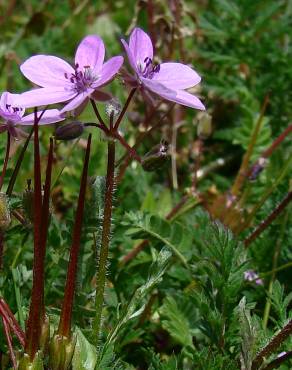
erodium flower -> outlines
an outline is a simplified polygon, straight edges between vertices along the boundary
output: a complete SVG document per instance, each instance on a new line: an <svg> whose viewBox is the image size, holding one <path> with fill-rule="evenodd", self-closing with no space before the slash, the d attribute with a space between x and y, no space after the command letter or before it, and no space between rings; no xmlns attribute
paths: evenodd
<svg viewBox="0 0 292 370"><path fill-rule="evenodd" d="M9 132L11 136L17 139L18 138L26 134L19 128L26 125L30 126L34 124L34 113L26 115L24 115L25 109L18 104L18 94L12 94L8 92L3 92L0 99L0 116L4 122L0 122L0 133L7 131ZM60 111L56 109L52 109L44 112L44 113L39 123L41 125L49 124L57 122L64 120L64 118L60 116Z"/></svg>
<svg viewBox="0 0 292 370"><path fill-rule="evenodd" d="M135 78L141 88L145 88L167 100L168 100L190 107L202 110L206 110L201 101L195 96L184 90L190 88L200 83L201 77L191 68L184 64L171 62L158 64L156 66L153 62L153 46L150 38L144 31L139 28L135 28L130 36L129 45L123 40L121 40L123 44L127 54L129 62L135 73Z"/></svg>
<svg viewBox="0 0 292 370"><path fill-rule="evenodd" d="M61 114L68 111L75 109L81 105L94 93L98 92L98 89L111 81L119 70L123 62L123 57L117 56L110 59L104 64L105 49L104 44L101 38L95 35L89 35L82 40L77 49L75 56L75 65L73 67L65 61L55 56L41 55L32 56L23 63L20 68L22 73L32 82L41 87L24 93L19 95L19 103L25 107L31 107L51 104L63 102L68 102L61 111Z"/></svg>

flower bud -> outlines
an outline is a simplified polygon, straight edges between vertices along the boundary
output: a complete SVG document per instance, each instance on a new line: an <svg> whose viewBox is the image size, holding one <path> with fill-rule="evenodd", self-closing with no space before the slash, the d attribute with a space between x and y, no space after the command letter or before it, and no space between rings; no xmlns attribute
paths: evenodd
<svg viewBox="0 0 292 370"><path fill-rule="evenodd" d="M0 192L0 231L4 231L9 227L11 220L10 212L9 207L7 194Z"/></svg>
<svg viewBox="0 0 292 370"><path fill-rule="evenodd" d="M164 166L167 161L170 159L169 148L168 142L164 141L159 144L155 146L147 153L143 156L141 163L144 170L148 172L154 171Z"/></svg>
<svg viewBox="0 0 292 370"><path fill-rule="evenodd" d="M41 351L38 351L35 356L32 362L31 361L28 354L24 354L20 360L19 359L18 370L44 370L43 357L43 355Z"/></svg>
<svg viewBox="0 0 292 370"><path fill-rule="evenodd" d="M69 369L71 364L74 353L77 337L73 336L70 338L57 334L55 334L51 340L49 348L50 354L50 370L57 370L61 369L65 370Z"/></svg>
<svg viewBox="0 0 292 370"><path fill-rule="evenodd" d="M58 140L62 140L67 141L75 139L81 136L84 130L84 124L78 121L75 121L70 123L62 125L57 127L55 131L55 138Z"/></svg>
<svg viewBox="0 0 292 370"><path fill-rule="evenodd" d="M212 131L212 118L208 113L204 112L202 112L199 118L199 121L197 127L197 134L200 139L206 139L211 135Z"/></svg>
<svg viewBox="0 0 292 370"><path fill-rule="evenodd" d="M110 117L113 115L113 117L114 117L118 116L121 111L121 106L120 102L116 99L111 99L110 101L106 103L105 111L109 118Z"/></svg>

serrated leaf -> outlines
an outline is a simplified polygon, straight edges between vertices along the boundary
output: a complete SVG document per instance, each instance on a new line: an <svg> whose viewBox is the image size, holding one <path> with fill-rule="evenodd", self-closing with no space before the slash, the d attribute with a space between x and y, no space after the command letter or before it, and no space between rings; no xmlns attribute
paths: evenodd
<svg viewBox="0 0 292 370"><path fill-rule="evenodd" d="M128 222L126 221L123 223L128 226L127 235L140 239L145 238L151 238L160 241L162 245L168 246L176 256L180 259L184 266L188 268L187 258L185 256L181 251L188 251L190 248L192 237L191 233L187 229L177 222L171 223L155 215L144 214L140 212L136 213L127 213Z"/></svg>

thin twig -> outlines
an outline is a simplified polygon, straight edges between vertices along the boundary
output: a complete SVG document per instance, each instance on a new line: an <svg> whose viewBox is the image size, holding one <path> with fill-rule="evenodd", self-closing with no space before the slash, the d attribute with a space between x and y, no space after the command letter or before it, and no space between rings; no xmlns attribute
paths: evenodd
<svg viewBox="0 0 292 370"><path fill-rule="evenodd" d="M245 247L247 248L264 230L277 218L290 202L292 199L292 191L290 191L278 205L269 215L264 221L259 224L256 228L244 241Z"/></svg>

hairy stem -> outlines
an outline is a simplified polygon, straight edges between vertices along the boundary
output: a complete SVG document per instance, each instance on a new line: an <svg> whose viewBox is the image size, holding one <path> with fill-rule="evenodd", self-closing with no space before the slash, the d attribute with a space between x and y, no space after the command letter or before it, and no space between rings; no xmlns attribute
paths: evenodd
<svg viewBox="0 0 292 370"><path fill-rule="evenodd" d="M259 352L255 358L252 363L252 370L256 370L259 369L264 359L264 358L268 358L271 354L271 353L275 352L282 343L291 335L292 331L292 320L290 320L286 326L276 335L275 335L269 343Z"/></svg>
<svg viewBox="0 0 292 370"><path fill-rule="evenodd" d="M100 336L101 326L101 320L104 297L105 284L106 278L106 268L108 256L110 240L112 209L114 186L115 153L115 142L110 140L108 142L108 159L107 166L106 183L106 187L104 199L104 211L102 227L102 231L99 256L98 267L96 279L96 300L95 302L96 312L93 325L93 330L95 343L97 344Z"/></svg>
<svg viewBox="0 0 292 370"><path fill-rule="evenodd" d="M90 154L91 140L91 135L89 135L85 157L80 187L77 210L76 212L75 221L73 232L72 245L70 251L70 257L67 274L64 299L60 319L58 330L58 334L62 335L66 337L70 337L71 325L72 312L75 292L77 271L78 263L78 258L80 247L81 236L82 232L82 225L84 210L88 170Z"/></svg>

